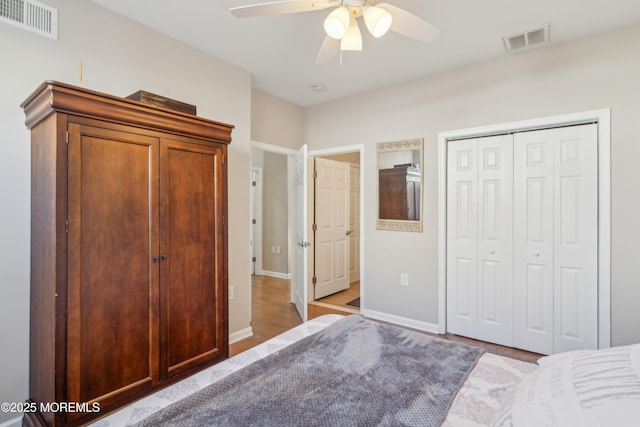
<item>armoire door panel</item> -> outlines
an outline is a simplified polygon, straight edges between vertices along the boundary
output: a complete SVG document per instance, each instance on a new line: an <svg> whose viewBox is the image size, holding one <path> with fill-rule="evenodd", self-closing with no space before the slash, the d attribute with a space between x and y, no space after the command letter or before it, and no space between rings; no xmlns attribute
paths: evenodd
<svg viewBox="0 0 640 427"><path fill-rule="evenodd" d="M158 377L157 359L153 351L158 338L153 326L157 315L157 272L151 264L152 254L158 249L158 223L150 219L157 217L158 139L100 128L71 124L69 128L68 197L69 214L68 357L67 373L69 401L86 402L97 400L105 406L120 393L133 393L151 385Z"/></svg>
<svg viewBox="0 0 640 427"><path fill-rule="evenodd" d="M160 287L161 291L162 375L172 376L189 369L196 365L219 356L223 345L222 319L219 307L223 297L217 284L223 279L222 262L223 240L222 198L221 187L217 184L222 178L222 150L214 147L200 147L176 141L162 140L161 236Z"/></svg>

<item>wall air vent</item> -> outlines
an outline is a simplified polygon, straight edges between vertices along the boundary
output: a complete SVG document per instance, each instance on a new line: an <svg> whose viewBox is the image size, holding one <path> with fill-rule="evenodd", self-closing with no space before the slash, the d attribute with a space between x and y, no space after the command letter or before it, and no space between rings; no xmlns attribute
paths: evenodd
<svg viewBox="0 0 640 427"><path fill-rule="evenodd" d="M0 0L0 22L5 22L53 39L57 39L57 9L32 0Z"/></svg>
<svg viewBox="0 0 640 427"><path fill-rule="evenodd" d="M550 22L524 32L505 37L503 39L506 51L513 54L544 46L550 42Z"/></svg>

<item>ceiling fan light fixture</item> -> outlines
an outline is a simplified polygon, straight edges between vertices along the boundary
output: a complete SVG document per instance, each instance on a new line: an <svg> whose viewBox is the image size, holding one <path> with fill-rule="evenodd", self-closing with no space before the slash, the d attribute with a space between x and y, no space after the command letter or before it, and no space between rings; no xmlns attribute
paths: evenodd
<svg viewBox="0 0 640 427"><path fill-rule="evenodd" d="M374 6L365 6L363 15L366 26L369 32L377 39L387 33L391 26L393 19L391 14L382 8Z"/></svg>
<svg viewBox="0 0 640 427"><path fill-rule="evenodd" d="M349 28L351 16L349 10L342 5L330 13L324 21L324 29L327 35L335 39L342 39L346 34Z"/></svg>
<svg viewBox="0 0 640 427"><path fill-rule="evenodd" d="M348 29L345 35L341 41L341 51L362 51L362 36L356 19L352 18Z"/></svg>

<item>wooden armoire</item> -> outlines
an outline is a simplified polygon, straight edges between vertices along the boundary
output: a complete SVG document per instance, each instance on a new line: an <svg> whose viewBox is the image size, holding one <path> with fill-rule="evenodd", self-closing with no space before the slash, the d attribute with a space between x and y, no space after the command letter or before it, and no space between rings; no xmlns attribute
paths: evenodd
<svg viewBox="0 0 640 427"><path fill-rule="evenodd" d="M24 425L80 425L95 419L157 389L228 357L227 224L227 166L225 160L233 126L57 82L48 81L39 86L23 104L27 126L31 131L31 299L29 399L39 411L26 414ZM39 410L49 404L52 412Z"/></svg>
<svg viewBox="0 0 640 427"><path fill-rule="evenodd" d="M379 219L404 220L420 220L421 173L419 169L407 166L397 166L392 168L379 170Z"/></svg>

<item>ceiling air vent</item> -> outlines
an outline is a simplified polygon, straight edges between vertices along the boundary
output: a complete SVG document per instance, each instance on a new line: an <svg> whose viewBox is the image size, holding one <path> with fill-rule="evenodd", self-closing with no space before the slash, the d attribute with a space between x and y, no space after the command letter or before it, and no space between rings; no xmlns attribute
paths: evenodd
<svg viewBox="0 0 640 427"><path fill-rule="evenodd" d="M503 38L504 43L507 53L517 53L535 48L542 47L550 42L550 23L547 23L527 31L509 36Z"/></svg>
<svg viewBox="0 0 640 427"><path fill-rule="evenodd" d="M0 22L4 22L45 36L53 39L57 39L57 9L51 7L32 0L0 0Z"/></svg>

